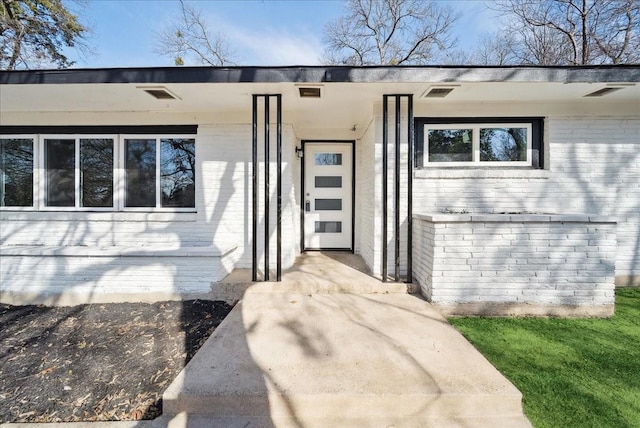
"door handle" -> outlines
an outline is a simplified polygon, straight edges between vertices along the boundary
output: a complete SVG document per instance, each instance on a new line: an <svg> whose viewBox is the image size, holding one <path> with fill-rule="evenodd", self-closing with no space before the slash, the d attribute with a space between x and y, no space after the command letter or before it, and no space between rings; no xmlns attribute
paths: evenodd
<svg viewBox="0 0 640 428"><path fill-rule="evenodd" d="M308 200L306 200L305 205L305 210L306 212L310 212L310 201Z"/></svg>

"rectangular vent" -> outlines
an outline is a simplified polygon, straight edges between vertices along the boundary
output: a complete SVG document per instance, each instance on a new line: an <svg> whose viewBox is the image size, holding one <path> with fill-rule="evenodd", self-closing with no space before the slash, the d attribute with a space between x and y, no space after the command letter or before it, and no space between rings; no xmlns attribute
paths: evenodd
<svg viewBox="0 0 640 428"><path fill-rule="evenodd" d="M162 100L177 99L181 99L164 87L137 87L157 99Z"/></svg>
<svg viewBox="0 0 640 428"><path fill-rule="evenodd" d="M588 94L583 97L601 97L607 95L611 93L619 90L623 88L617 87L606 87Z"/></svg>
<svg viewBox="0 0 640 428"><path fill-rule="evenodd" d="M321 88L319 87L299 87L299 94L301 98L320 98L321 96Z"/></svg>
<svg viewBox="0 0 640 428"><path fill-rule="evenodd" d="M434 87L436 88L431 88L422 96L425 98L443 98L445 97L455 89L456 88L446 87Z"/></svg>

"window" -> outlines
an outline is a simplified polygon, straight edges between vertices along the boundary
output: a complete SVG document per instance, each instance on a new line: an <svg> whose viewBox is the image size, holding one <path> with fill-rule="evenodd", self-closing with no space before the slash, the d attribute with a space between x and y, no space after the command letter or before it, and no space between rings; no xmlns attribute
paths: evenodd
<svg viewBox="0 0 640 428"><path fill-rule="evenodd" d="M13 137L4 137L0 139L0 207L32 207L34 202L34 138Z"/></svg>
<svg viewBox="0 0 640 428"><path fill-rule="evenodd" d="M114 152L115 138L94 137L86 137L66 137L62 138L48 137L43 138L44 165L44 206L49 207L90 208L114 208Z"/></svg>
<svg viewBox="0 0 640 428"><path fill-rule="evenodd" d="M118 210L195 212L195 137L197 126L193 125L145 126L79 126L75 127L57 126L32 127L14 126L0 128L0 155L0 210L90 211L114 211Z"/></svg>
<svg viewBox="0 0 640 428"><path fill-rule="evenodd" d="M124 138L125 190L125 208L195 208L195 140L191 138Z"/></svg>
<svg viewBox="0 0 640 428"><path fill-rule="evenodd" d="M417 167L493 166L514 166L542 168L542 138L543 120L539 118L450 118L432 119L416 119L416 156L414 160Z"/></svg>

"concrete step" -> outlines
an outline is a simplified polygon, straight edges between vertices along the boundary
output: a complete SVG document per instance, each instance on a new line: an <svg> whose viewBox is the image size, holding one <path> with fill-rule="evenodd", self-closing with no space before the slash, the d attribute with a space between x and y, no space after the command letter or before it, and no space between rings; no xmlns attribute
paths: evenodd
<svg viewBox="0 0 640 428"><path fill-rule="evenodd" d="M163 395L163 414L170 421L182 414L188 419L218 419L223 426L226 420L256 421L257 426L271 426L326 426L325 421L347 418L358 426L379 426L376 421L407 421L409 427L414 420L470 421L493 418L515 421L523 419L520 392L509 382L426 302L406 294L381 295L250 293L243 298Z"/></svg>
<svg viewBox="0 0 640 428"><path fill-rule="evenodd" d="M392 427L397 428L414 428L418 427L451 428L532 428L531 424L526 417L495 417L473 418L410 418L396 419L387 417L374 419L370 418L329 417L313 419L308 418L303 421L291 418L251 417L212 417L188 415L183 413L172 418L160 418L156 420L153 428L249 428L291 427L320 428L351 428L355 427L364 428Z"/></svg>
<svg viewBox="0 0 640 428"><path fill-rule="evenodd" d="M275 282L275 272L270 272L270 281L253 282L251 269L236 269L221 281L211 284L211 292L206 298L228 301L237 301L244 295L248 293L298 293L321 294L339 293L368 294L410 293L414 292L413 284L409 284L402 282L382 282L380 278L372 276L368 268L360 256L354 254L342 252L308 252L299 256L293 266L282 273L281 281Z"/></svg>

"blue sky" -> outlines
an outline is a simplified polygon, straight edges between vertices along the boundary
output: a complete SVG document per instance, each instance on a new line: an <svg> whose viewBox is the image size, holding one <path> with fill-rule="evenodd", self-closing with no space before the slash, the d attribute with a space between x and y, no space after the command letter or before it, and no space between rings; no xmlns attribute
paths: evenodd
<svg viewBox="0 0 640 428"><path fill-rule="evenodd" d="M319 65L322 51L322 36L324 25L342 14L344 4L338 0L214 0L190 1L203 11L210 26L226 35L234 46L237 63L243 65ZM92 56L82 57L72 51L69 56L76 61L75 67L120 67L173 65L172 61L153 52L156 33L175 17L179 10L178 0L90 0L81 13L93 31L90 40L96 54ZM464 14L455 26L460 47L471 47L490 25L492 14L481 0L445 1Z"/></svg>

